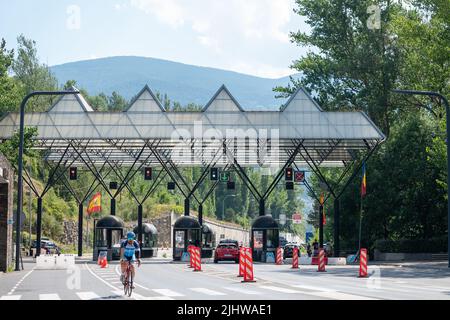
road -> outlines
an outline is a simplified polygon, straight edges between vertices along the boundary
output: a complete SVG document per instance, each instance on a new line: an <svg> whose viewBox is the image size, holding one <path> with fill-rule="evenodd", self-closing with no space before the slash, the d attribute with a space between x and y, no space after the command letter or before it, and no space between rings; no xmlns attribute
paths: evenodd
<svg viewBox="0 0 450 320"><path fill-rule="evenodd" d="M370 278L357 278L358 266L327 266L327 272L319 273L316 266L300 266L300 269L291 269L288 259L284 265L254 264L255 283L241 283L242 279L237 277L238 265L233 263L224 263L214 264L209 261L202 265L203 272L194 272L184 263L175 263L167 259L146 259L138 270L135 282L136 288L131 298L125 297L119 279L119 266L117 262L113 262L104 270L95 263L87 260L77 260L75 268L68 270L38 270L32 261L25 261L25 271L0 274L0 300L111 300L115 299L154 300L207 300L212 299L231 300L259 300L263 299L276 300L321 300L325 299L344 300L413 299L450 299L450 272L445 263L412 263L377 265L369 265Z"/></svg>

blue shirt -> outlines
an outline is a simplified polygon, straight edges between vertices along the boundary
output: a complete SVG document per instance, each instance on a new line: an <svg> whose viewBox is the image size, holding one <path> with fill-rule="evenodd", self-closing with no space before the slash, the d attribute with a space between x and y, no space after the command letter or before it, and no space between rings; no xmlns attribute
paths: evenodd
<svg viewBox="0 0 450 320"><path fill-rule="evenodd" d="M121 243L121 248L124 248L124 257L128 259L129 260L135 260L135 253L136 251L140 252L140 248L139 243L135 240L130 244L127 239Z"/></svg>

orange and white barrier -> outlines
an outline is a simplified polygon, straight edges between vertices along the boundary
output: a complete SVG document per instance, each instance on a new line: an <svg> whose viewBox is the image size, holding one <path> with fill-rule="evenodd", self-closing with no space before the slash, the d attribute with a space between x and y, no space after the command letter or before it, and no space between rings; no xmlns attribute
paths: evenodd
<svg viewBox="0 0 450 320"><path fill-rule="evenodd" d="M244 247L240 247L239 252L239 273L238 277L243 277L245 272L245 252L246 248Z"/></svg>
<svg viewBox="0 0 450 320"><path fill-rule="evenodd" d="M283 263L282 250L279 246L276 250L276 264L278 265L282 265Z"/></svg>
<svg viewBox="0 0 450 320"><path fill-rule="evenodd" d="M325 269L326 262L325 264L325 253L324 249L320 249L319 251L318 262L318 272L323 272L327 271Z"/></svg>
<svg viewBox="0 0 450 320"><path fill-rule="evenodd" d="M255 282L254 278L253 269L252 249L250 248L245 248L244 253L245 251L245 263L244 276L244 280L241 282Z"/></svg>
<svg viewBox="0 0 450 320"><path fill-rule="evenodd" d="M295 248L294 246L293 251L292 268L294 269L298 269L299 265L299 250L296 246Z"/></svg>
<svg viewBox="0 0 450 320"><path fill-rule="evenodd" d="M368 276L367 257L367 249L363 248L361 249L360 250L360 264L359 273L359 277L363 278Z"/></svg>
<svg viewBox="0 0 450 320"><path fill-rule="evenodd" d="M191 249L193 261L194 266L194 270L192 271L202 271L201 268L201 248L197 247L194 247Z"/></svg>
<svg viewBox="0 0 450 320"><path fill-rule="evenodd" d="M189 254L189 258L190 262L188 266L189 268L193 268L194 266L193 258L192 255L193 257L193 252L192 252L194 247L193 245L189 245L187 249L187 250Z"/></svg>

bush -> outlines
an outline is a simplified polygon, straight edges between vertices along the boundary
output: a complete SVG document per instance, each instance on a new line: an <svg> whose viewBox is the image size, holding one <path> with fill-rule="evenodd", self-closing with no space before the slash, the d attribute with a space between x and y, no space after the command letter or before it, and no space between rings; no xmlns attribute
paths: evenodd
<svg viewBox="0 0 450 320"><path fill-rule="evenodd" d="M380 252L399 253L438 253L447 252L447 237L442 237L438 238L423 239L411 240L407 239L397 240L378 240L375 242L374 249L378 249Z"/></svg>

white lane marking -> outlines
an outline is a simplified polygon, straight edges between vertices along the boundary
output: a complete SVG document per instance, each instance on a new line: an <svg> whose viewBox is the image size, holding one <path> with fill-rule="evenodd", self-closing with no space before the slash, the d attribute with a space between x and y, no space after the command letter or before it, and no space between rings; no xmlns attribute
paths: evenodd
<svg viewBox="0 0 450 320"><path fill-rule="evenodd" d="M185 295L171 290L169 289L150 289L153 291L163 296L172 297L178 297L183 296Z"/></svg>
<svg viewBox="0 0 450 320"><path fill-rule="evenodd" d="M259 288L261 288L265 289L279 292L284 293L290 293L288 294L295 293L303 293L303 292L296 290L289 289L287 288L283 288L275 286L259 286Z"/></svg>
<svg viewBox="0 0 450 320"><path fill-rule="evenodd" d="M0 300L20 300L21 296L22 295L7 295L6 296L2 296L1 295Z"/></svg>
<svg viewBox="0 0 450 320"><path fill-rule="evenodd" d="M255 295L262 294L262 292L255 291L238 287L224 287L224 289L241 293L251 295Z"/></svg>
<svg viewBox="0 0 450 320"><path fill-rule="evenodd" d="M224 293L213 290L205 288L189 288L190 290L201 293L208 295L214 296L223 295L227 295Z"/></svg>
<svg viewBox="0 0 450 320"><path fill-rule="evenodd" d="M105 284L116 291L118 290L118 288L109 283L96 274L91 270L87 264L86 265L87 269L92 275Z"/></svg>
<svg viewBox="0 0 450 320"><path fill-rule="evenodd" d="M293 287L301 289L316 291L327 292L334 292L338 290L333 289L316 286L306 285L290 285Z"/></svg>
<svg viewBox="0 0 450 320"><path fill-rule="evenodd" d="M137 300L174 300L174 299L168 296L160 296L146 297L139 294L133 292L131 298L133 298Z"/></svg>
<svg viewBox="0 0 450 320"><path fill-rule="evenodd" d="M320 297L338 300L380 300L376 298L363 296L344 293L338 292L307 292L309 293L304 293L306 294Z"/></svg>
<svg viewBox="0 0 450 320"><path fill-rule="evenodd" d="M24 275L8 293L8 295L12 295L19 285L34 271L35 267L33 267L29 272Z"/></svg>
<svg viewBox="0 0 450 320"><path fill-rule="evenodd" d="M76 293L81 300L91 300L100 298L96 293L92 292L78 292Z"/></svg>
<svg viewBox="0 0 450 320"><path fill-rule="evenodd" d="M39 300L61 300L61 299L58 294L51 293L53 294L39 294Z"/></svg>

